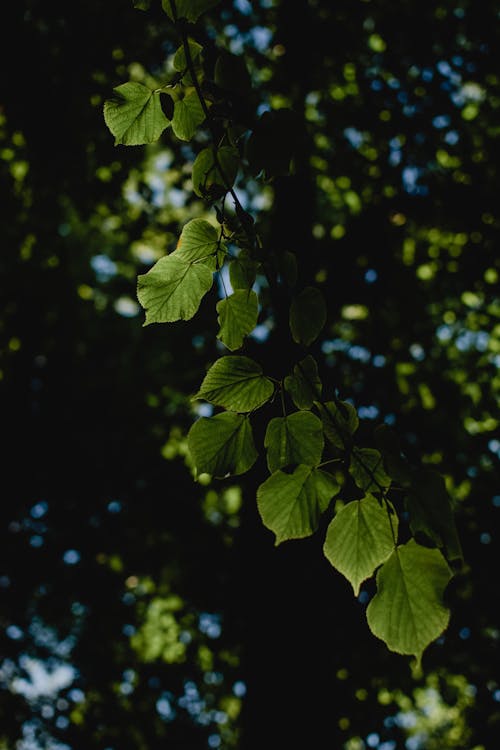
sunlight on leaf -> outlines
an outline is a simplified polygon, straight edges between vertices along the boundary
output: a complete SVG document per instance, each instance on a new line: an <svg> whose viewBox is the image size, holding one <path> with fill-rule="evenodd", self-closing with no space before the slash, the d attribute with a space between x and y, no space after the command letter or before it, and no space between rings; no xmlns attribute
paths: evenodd
<svg viewBox="0 0 500 750"><path fill-rule="evenodd" d="M203 297L211 288L213 281L212 271L203 263L190 263L176 257L172 254L161 259L145 274L138 276L137 296L141 305L146 311L146 319L144 324L171 322L178 320L189 320L197 311Z"/></svg>
<svg viewBox="0 0 500 750"><path fill-rule="evenodd" d="M106 124L111 132L115 137L115 145L123 144L129 146L151 143L157 140L168 125L170 124L161 107L160 94L137 82L129 82L114 88L115 98L104 103L104 117Z"/></svg>
<svg viewBox="0 0 500 750"><path fill-rule="evenodd" d="M261 406L270 399L274 392L274 386L271 380L263 375L261 366L250 358L242 356L226 356L217 360L207 373L198 392L193 398L198 399L203 399L211 403L236 412L249 412Z"/></svg>
<svg viewBox="0 0 500 750"><path fill-rule="evenodd" d="M257 271L259 267L259 263L255 261L242 251L229 265L229 274L231 286L234 290L241 289L251 289L254 283L255 283Z"/></svg>
<svg viewBox="0 0 500 750"><path fill-rule="evenodd" d="M388 509L372 496L368 494L365 498L348 503L338 512L328 528L324 549L324 554L332 565L347 578L353 587L355 597L359 594L360 583L374 574L377 567L383 563L393 551L397 537L398 521L396 514L389 515Z"/></svg>
<svg viewBox="0 0 500 750"><path fill-rule="evenodd" d="M398 547L380 569L377 575L377 593L367 608L367 618L370 629L376 636L384 641L390 650L401 654L414 655L419 663L423 652L430 643L440 636L447 626L450 613L443 603L443 593L452 576L450 569L439 551L420 546L412 539L406 544Z"/></svg>
<svg viewBox="0 0 500 750"><path fill-rule="evenodd" d="M225 412L209 418L202 417L193 424L188 434L188 447L198 473L207 473L217 477L223 477L228 474L239 475L251 468L258 456L254 443L249 419L245 416L229 412Z"/></svg>
<svg viewBox="0 0 500 750"><path fill-rule="evenodd" d="M202 124L205 118L205 114L196 92L193 91L182 99L176 101L174 107L174 113L172 121L172 128L175 134L179 139L187 141L192 139L199 125Z"/></svg>
<svg viewBox="0 0 500 750"><path fill-rule="evenodd" d="M176 249L171 255L186 262L201 261L213 271L223 262L225 247L220 241L217 229L204 219L193 219L184 225Z"/></svg>
<svg viewBox="0 0 500 750"><path fill-rule="evenodd" d="M331 499L340 489L334 478L328 473L310 466L300 465L290 474L277 470L258 488L257 495L258 508L265 526L276 534L276 546L285 540L310 536L317 529L321 513L325 511Z"/></svg>
<svg viewBox="0 0 500 750"><path fill-rule="evenodd" d="M321 422L313 413L305 411L300 411L283 418L274 418L269 422L266 432L264 444L267 449L267 463L271 472L291 464L303 464L316 467L320 462L324 444Z"/></svg>
<svg viewBox="0 0 500 750"><path fill-rule="evenodd" d="M244 337L251 333L257 324L258 312L258 297L254 291L237 290L233 294L217 303L216 307L218 315L218 320L220 328L218 337L230 351L238 350L243 344Z"/></svg>

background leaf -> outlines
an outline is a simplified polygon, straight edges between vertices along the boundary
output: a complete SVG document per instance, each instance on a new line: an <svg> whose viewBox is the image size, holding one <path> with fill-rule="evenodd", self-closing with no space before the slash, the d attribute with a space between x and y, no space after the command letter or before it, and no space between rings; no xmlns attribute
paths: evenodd
<svg viewBox="0 0 500 750"><path fill-rule="evenodd" d="M381 491L381 488L387 488L391 485L391 480L384 470L381 453L375 449L367 448L355 449L352 453L349 471L357 486L365 493Z"/></svg>
<svg viewBox="0 0 500 750"><path fill-rule="evenodd" d="M231 146L224 146L216 149L217 159L219 164L217 167L215 161L214 148L205 148L197 156L193 165L192 177L194 190L197 195L214 199L221 196L233 185L236 178L240 162L238 150Z"/></svg>
<svg viewBox="0 0 500 750"><path fill-rule="evenodd" d="M192 23L196 22L201 14L214 7L221 1L219 0L176 0L176 9L177 19L185 18ZM174 16L170 0L162 0L162 6L164 10L171 19L172 20L176 20Z"/></svg>
<svg viewBox="0 0 500 750"><path fill-rule="evenodd" d="M389 476L400 485L408 486L411 481L412 473L411 467L408 461L401 452L398 438L394 429L385 424L381 424L376 427L374 431L375 444L382 454L384 462L384 466Z"/></svg>
<svg viewBox="0 0 500 750"><path fill-rule="evenodd" d="M383 640L390 650L403 654L414 655L419 663L424 649L443 632L449 622L449 610L443 605L443 593L451 577L451 572L439 550L419 546L412 538L407 544L399 546L380 569L377 575L377 593L368 606L367 611L368 624L374 635Z"/></svg>
<svg viewBox="0 0 500 750"><path fill-rule="evenodd" d="M413 534L423 533L426 537L440 547L444 548L445 554L450 561L459 561L463 559L462 551L455 523L454 515L450 499L446 489L445 480L438 472L428 469L423 469L415 473L410 491L407 496L406 503L410 518L410 527Z"/></svg>
<svg viewBox="0 0 500 750"><path fill-rule="evenodd" d="M314 401L321 397L322 388L322 384L318 374L318 370L317 363L310 354L300 362L294 366L293 374L286 377L284 381L285 389L290 395L296 407L300 409L309 409L313 406Z"/></svg>
<svg viewBox="0 0 500 750"><path fill-rule="evenodd" d="M328 528L324 548L324 554L332 565L347 578L353 587L355 597L359 594L360 583L374 574L377 567L387 559L394 549L398 528L398 518L394 512L389 519L388 509L370 494L360 500L349 502L338 512Z"/></svg>
<svg viewBox="0 0 500 750"><path fill-rule="evenodd" d="M354 406L348 402L333 402L316 403L319 412L325 434L330 443L341 450L345 450L352 442L352 437L359 425L359 420L357 412Z"/></svg>
<svg viewBox="0 0 500 750"><path fill-rule="evenodd" d="M293 298L290 310L289 323L292 336L295 342L308 346L316 339L324 326L326 321L326 306L322 293L315 287L307 287Z"/></svg>
<svg viewBox="0 0 500 750"><path fill-rule="evenodd" d="M187 60L185 52L184 45L181 45L177 50L174 56L173 63L172 63L175 70L182 73L187 69ZM202 45L192 39L188 39L188 44L192 62L195 63L197 59L200 55L203 49Z"/></svg>
<svg viewBox="0 0 500 750"><path fill-rule="evenodd" d="M242 56L232 54L222 50L217 58L214 70L214 79L217 86L224 90L244 95L251 89L251 78L244 59Z"/></svg>
<svg viewBox="0 0 500 750"><path fill-rule="evenodd" d="M296 114L290 109L283 108L278 110L264 112L255 127L247 143L246 154L252 170L256 174L263 170L267 178L289 174L290 168L290 163L298 143L300 122Z"/></svg>

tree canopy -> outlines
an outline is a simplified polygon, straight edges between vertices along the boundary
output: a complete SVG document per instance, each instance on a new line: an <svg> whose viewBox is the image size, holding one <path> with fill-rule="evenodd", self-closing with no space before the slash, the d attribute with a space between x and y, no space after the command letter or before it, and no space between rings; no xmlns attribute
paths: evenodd
<svg viewBox="0 0 500 750"><path fill-rule="evenodd" d="M1 392L6 437L1 570L0 747L154 748L168 742L178 748L322 747L400 749L495 748L500 711L496 601L500 367L499 218L496 206L499 91L497 1L449 0L427 7L410 0L396 6L384 0L316 1L117 0L42 6L26 0L7 9L3 68L9 72L0 96L0 167L4 188Z"/></svg>

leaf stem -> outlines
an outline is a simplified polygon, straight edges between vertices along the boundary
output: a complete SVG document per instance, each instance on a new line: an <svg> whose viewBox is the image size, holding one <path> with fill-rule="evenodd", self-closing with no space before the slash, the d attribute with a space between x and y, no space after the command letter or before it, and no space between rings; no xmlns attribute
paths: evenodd
<svg viewBox="0 0 500 750"><path fill-rule="evenodd" d="M246 215L246 212L223 170L221 163L218 157L217 148L215 145L217 137L209 109L204 98L192 59L185 22L181 20L179 23L187 67L189 72L197 95L213 139L213 153L214 163L221 176L226 187L234 202L236 211L238 215ZM245 232L253 244L254 238L249 235L246 228L242 223ZM171 0L174 8L176 0Z"/></svg>
<svg viewBox="0 0 500 750"><path fill-rule="evenodd" d="M284 417L288 416L287 415L286 411L286 407L284 395L284 385L283 381L280 381L280 393L283 416Z"/></svg>
<svg viewBox="0 0 500 750"><path fill-rule="evenodd" d="M335 458L333 459L329 459L319 464L318 465L316 468L320 468L327 465L334 463L342 462L343 459L339 458Z"/></svg>

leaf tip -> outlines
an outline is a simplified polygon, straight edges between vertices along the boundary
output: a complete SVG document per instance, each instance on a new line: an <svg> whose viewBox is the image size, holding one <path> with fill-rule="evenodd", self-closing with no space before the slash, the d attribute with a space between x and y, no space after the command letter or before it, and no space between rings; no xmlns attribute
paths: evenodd
<svg viewBox="0 0 500 750"><path fill-rule="evenodd" d="M410 662L410 666L411 672L413 679L417 680L423 678L422 657L423 656L422 652L416 655L415 654L415 659Z"/></svg>

